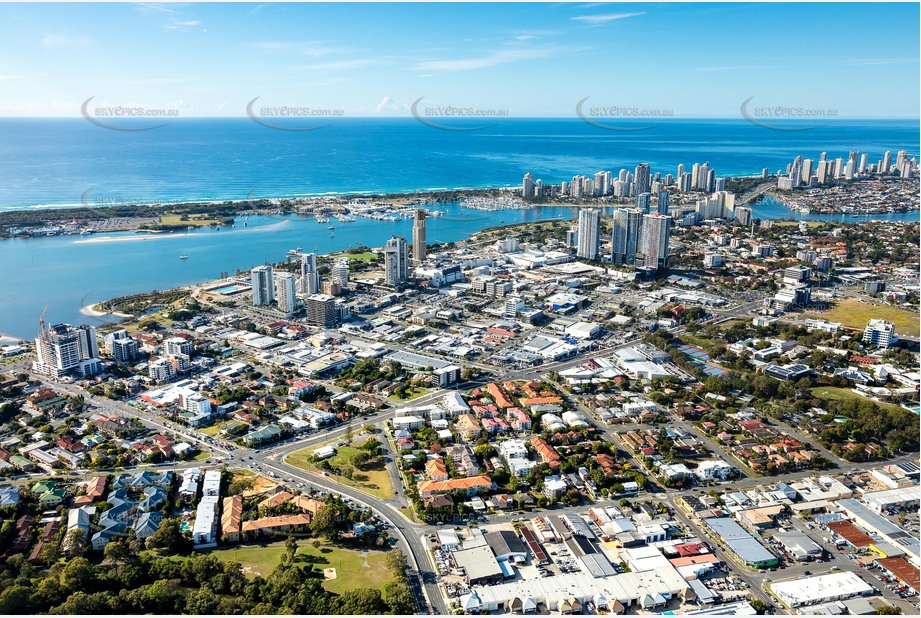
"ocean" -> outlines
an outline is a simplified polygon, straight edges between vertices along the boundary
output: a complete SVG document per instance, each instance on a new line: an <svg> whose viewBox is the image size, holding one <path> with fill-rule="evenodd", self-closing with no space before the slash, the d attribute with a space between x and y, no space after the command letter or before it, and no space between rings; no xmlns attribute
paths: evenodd
<svg viewBox="0 0 921 618"><path fill-rule="evenodd" d="M640 162L649 162L654 172L675 173L678 165L709 162L718 176L756 175L766 166L774 173L798 155L815 159L825 150L829 157L846 157L851 149L869 153L870 162L878 161L886 150L919 153L918 121L836 121L805 131L774 131L739 120L664 121L641 131L600 130L577 119L508 119L486 122L487 128L475 131L450 131L433 128L410 118L334 120L324 129L302 132L274 130L247 119L172 120L160 128L144 131L118 131L101 128L81 119L0 119L0 210L65 205L214 200L307 196L364 192L404 192L440 189L519 186L525 171L549 184L604 170L632 169Z"/></svg>
<svg viewBox="0 0 921 618"><path fill-rule="evenodd" d="M719 176L758 175L765 166L775 172L797 155L816 158L820 152L846 157L849 150L867 151L874 162L887 150L918 153L918 123L909 121L842 121L808 131L772 131L740 121L690 121L662 123L642 132L603 131L576 120L503 120L482 131L459 132L434 129L410 119L344 120L316 132L273 131L245 119L174 121L156 130L131 132L102 129L82 120L0 119L0 210L92 204L211 200L515 186L527 170L547 183L648 162L654 172L674 173L679 163L709 162ZM120 295L193 284L265 262L282 260L289 249L329 253L358 245L381 246L391 234L411 236L411 220L384 222L365 219L319 224L311 217L288 216L239 219L236 227L157 235L127 233L0 240L0 333L29 339L37 334L39 315L48 304L48 322L92 323L101 321L79 313L83 306ZM549 207L495 212L472 211L453 204L438 204L445 216L428 220L428 241L455 242L489 226L572 216L569 209ZM756 216L820 219L822 215L800 215L769 199L754 206ZM918 212L888 216L917 220ZM843 221L861 218L831 217Z"/></svg>

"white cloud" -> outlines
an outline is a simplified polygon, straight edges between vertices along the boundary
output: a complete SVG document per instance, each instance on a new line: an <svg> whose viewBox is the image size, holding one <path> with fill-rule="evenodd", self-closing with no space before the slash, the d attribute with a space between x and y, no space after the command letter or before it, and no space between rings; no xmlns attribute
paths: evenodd
<svg viewBox="0 0 921 618"><path fill-rule="evenodd" d="M373 108L374 112L383 114L408 111L410 106L405 103L400 103L388 96L384 96L380 102Z"/></svg>
<svg viewBox="0 0 921 618"><path fill-rule="evenodd" d="M388 96L384 96L382 100L378 104L374 109L378 112L392 110L394 106L394 101Z"/></svg>
<svg viewBox="0 0 921 618"><path fill-rule="evenodd" d="M593 25L598 25L614 21L631 17L644 15L646 12L634 12L632 13L624 13L602 14L576 16L571 18L572 21L577 21Z"/></svg>
<svg viewBox="0 0 921 618"><path fill-rule="evenodd" d="M165 26L168 29L178 29L197 26L201 24L201 20L188 20L184 21L175 21Z"/></svg>
<svg viewBox="0 0 921 618"><path fill-rule="evenodd" d="M178 14L178 12L172 9L156 3L148 3L142 2L137 4L141 8L147 9L174 14Z"/></svg>

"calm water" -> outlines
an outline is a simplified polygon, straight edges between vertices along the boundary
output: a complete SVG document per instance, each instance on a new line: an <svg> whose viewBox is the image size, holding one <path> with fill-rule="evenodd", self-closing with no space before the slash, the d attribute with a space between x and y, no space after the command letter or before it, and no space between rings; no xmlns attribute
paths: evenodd
<svg viewBox="0 0 921 618"><path fill-rule="evenodd" d="M44 305L49 304L48 320L54 322L97 323L102 321L80 314L80 307L117 296L156 289L165 289L218 278L222 272L232 273L268 261L282 261L290 248L327 253L363 244L379 248L394 233L411 239L411 218L390 222L359 218L354 222L339 222L333 217L329 223L320 224L312 217L292 216L238 218L235 228L210 229L157 235L124 233L0 240L0 262L5 270L0 305L0 333L21 337L34 337L38 330L37 322ZM541 208L487 212L462 208L454 204L437 204L437 209L447 214L427 220L428 242L447 242L461 240L484 228L504 224L571 216L568 208Z"/></svg>
<svg viewBox="0 0 921 618"><path fill-rule="evenodd" d="M896 221L918 221L921 216L918 211L914 211L865 215L835 214L823 214L817 213L803 214L789 208L772 197L766 196L751 206L754 217L762 219L777 219L781 218L799 220L852 223L875 220Z"/></svg>
<svg viewBox="0 0 921 618"><path fill-rule="evenodd" d="M176 121L153 131L124 132L101 129L81 120L0 120L0 210L99 203L234 199L518 185L525 170L548 182L649 162L655 172L673 173L679 163L709 162L720 176L758 174L763 167L778 170L798 154L815 158L824 150L830 157L845 156L854 149L869 153L871 162L881 158L884 150L918 152L918 121L839 121L807 132L771 131L740 121L672 121L638 132L603 131L576 120L504 120L482 131L460 132L436 130L409 119L343 120L316 132L273 131L244 119ZM385 222L360 219L353 223L336 223L335 236L311 218L259 218L250 218L245 227L153 236L129 233L86 237L59 237L0 241L0 332L26 338L36 335L38 316L47 303L49 321L80 323L93 320L79 314L81 306L120 295L199 282L267 261L282 260L287 250L299 247L324 253L362 244L380 247L391 234L411 235L411 221ZM485 227L527 220L569 217L568 208L488 213L449 206L445 217L428 220L430 241L457 241ZM803 217L768 199L754 206L760 217Z"/></svg>

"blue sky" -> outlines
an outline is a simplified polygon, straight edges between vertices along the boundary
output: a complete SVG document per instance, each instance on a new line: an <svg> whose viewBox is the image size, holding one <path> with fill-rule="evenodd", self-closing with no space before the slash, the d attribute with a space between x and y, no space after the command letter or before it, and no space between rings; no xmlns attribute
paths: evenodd
<svg viewBox="0 0 921 618"><path fill-rule="evenodd" d="M178 108L181 116L244 116L247 102L260 96L260 104L342 109L346 116L407 116L412 102L424 96L425 104L506 110L510 116L575 117L576 102L590 96L590 105L670 110L676 118L711 117L738 118L742 102L753 96L753 105L776 105L835 110L843 118L918 118L919 105L919 4L835 3L811 4L655 4L177 4L0 4L0 22L6 26L0 45L0 116L79 116L81 103L91 96L96 104Z"/></svg>

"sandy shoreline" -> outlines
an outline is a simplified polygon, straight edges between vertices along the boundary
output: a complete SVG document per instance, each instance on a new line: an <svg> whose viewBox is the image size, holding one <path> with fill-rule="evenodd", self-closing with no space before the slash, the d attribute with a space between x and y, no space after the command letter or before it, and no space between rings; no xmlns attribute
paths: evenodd
<svg viewBox="0 0 921 618"><path fill-rule="evenodd" d="M95 309L95 305L86 305L80 309L81 314L93 317L107 317L128 318L135 317L131 315L117 312L110 312L100 311Z"/></svg>
<svg viewBox="0 0 921 618"><path fill-rule="evenodd" d="M5 333L0 333L0 345L14 344L24 340L23 339L4 334Z"/></svg>

